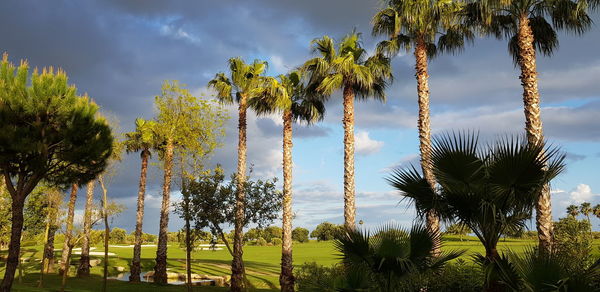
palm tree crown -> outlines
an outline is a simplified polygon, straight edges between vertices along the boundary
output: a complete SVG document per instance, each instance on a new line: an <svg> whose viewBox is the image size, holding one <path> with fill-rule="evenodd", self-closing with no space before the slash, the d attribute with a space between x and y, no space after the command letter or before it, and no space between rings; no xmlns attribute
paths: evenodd
<svg viewBox="0 0 600 292"><path fill-rule="evenodd" d="M574 205L569 205L566 210L567 210L567 213L569 216L576 217L579 215L579 210L578 206Z"/></svg>
<svg viewBox="0 0 600 292"><path fill-rule="evenodd" d="M250 64L246 64L240 57L230 58L229 61L230 77L228 77L223 73L217 73L214 79L209 81L208 86L214 88L217 93L217 98L224 103L229 104L240 101L242 95L247 95L253 89L259 86L262 81L263 83L263 75L268 65L267 61L255 60ZM235 99L234 95L233 91L235 91Z"/></svg>
<svg viewBox="0 0 600 292"><path fill-rule="evenodd" d="M156 122L152 121L148 121L140 118L137 118L135 122L136 127L135 131L125 134L125 149L127 153L137 152L142 151L149 151L158 148L159 144L154 129Z"/></svg>

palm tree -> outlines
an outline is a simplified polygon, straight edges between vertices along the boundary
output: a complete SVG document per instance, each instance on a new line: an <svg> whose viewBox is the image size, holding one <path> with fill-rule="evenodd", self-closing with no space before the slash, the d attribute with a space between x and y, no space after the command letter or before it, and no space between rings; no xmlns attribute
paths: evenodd
<svg viewBox="0 0 600 292"><path fill-rule="evenodd" d="M140 267L141 259L142 227L144 214L144 205L148 162L151 155L151 150L158 148L158 140L154 132L154 121L148 121L139 118L135 120L136 127L135 131L125 134L125 149L127 153L140 152L141 162L141 170L137 203L137 210L135 236L134 242L133 255L129 280L132 282L140 282L141 265Z"/></svg>
<svg viewBox="0 0 600 292"><path fill-rule="evenodd" d="M600 204L596 204L598 205L595 205L593 209L593 213L596 217L600 219Z"/></svg>
<svg viewBox="0 0 600 292"><path fill-rule="evenodd" d="M568 215L574 218L578 216L579 214L579 210L578 206L574 205L569 205L566 210Z"/></svg>
<svg viewBox="0 0 600 292"><path fill-rule="evenodd" d="M591 222L590 219L590 215L593 211L591 204L592 203L586 202L585 202L580 205L579 209L582 215L584 215L587 219L588 223Z"/></svg>
<svg viewBox="0 0 600 292"><path fill-rule="evenodd" d="M292 138L293 131L292 126L294 121L301 121L311 123L322 120L325 110L322 100L318 98L311 98L306 95L305 87L302 82L302 73L298 71L293 71L287 75L278 75L279 80L271 77L266 79L263 86L252 91L251 106L260 114L270 113L274 111L282 111L283 127L283 180L282 252L280 282L281 291L294 292L294 285L292 251Z"/></svg>
<svg viewBox="0 0 600 292"><path fill-rule="evenodd" d="M218 99L223 103L230 104L235 100L238 104L238 149L237 184L234 232L234 252L232 264L231 291L237 292L242 290L244 280L243 249L242 251L245 202L245 198L244 185L246 177L246 117L248 106L248 99L252 90L260 86L263 80L262 75L266 69L268 64L264 61L256 60L251 64L246 64L241 58L238 57L229 59L230 79L223 73L217 73L214 79L208 82L208 86L216 90Z"/></svg>
<svg viewBox="0 0 600 292"><path fill-rule="evenodd" d="M61 262L59 268L59 273L64 278L68 271L70 259L70 255L72 248L72 235L74 216L75 209L75 205L79 188L78 184L74 183L71 187L71 192L70 192L66 222L65 234L64 239L61 258Z"/></svg>
<svg viewBox="0 0 600 292"><path fill-rule="evenodd" d="M418 129L421 159L421 168L425 177L433 189L435 185L435 180L430 163L431 155L430 96L428 81L428 58L434 58L438 52L454 52L463 48L466 41L472 41L473 34L469 27L460 22L460 13L463 5L461 1L386 0L387 6L377 13L372 19L373 27L372 31L373 35L383 35L388 36L389 40L382 41L378 46L379 51L387 54L391 57L397 54L400 50L410 51L414 47L415 67L415 76L417 80L417 90L419 111L418 118ZM439 218L433 209L427 216L427 227L433 232L440 232Z"/></svg>
<svg viewBox="0 0 600 292"><path fill-rule="evenodd" d="M397 228L393 226L384 226L374 235L355 229L348 229L335 235L334 247L341 254L346 272L346 285L357 283L362 287L347 287L348 289L339 291L399 291L403 280L423 272L440 270L447 262L460 256L463 252L454 251L439 255L433 254L434 246L440 243L440 233L432 233L424 227L415 224L410 231ZM419 287L414 287L415 292Z"/></svg>
<svg viewBox="0 0 600 292"><path fill-rule="evenodd" d="M84 215L83 233L84 233L81 250L80 263L77 270L77 277L88 277L90 274L90 258L89 254L90 250L90 236L92 216L92 208L95 182L93 180L87 183L86 201Z"/></svg>
<svg viewBox="0 0 600 292"><path fill-rule="evenodd" d="M371 98L379 100L385 100L385 94L384 90L392 76L390 60L381 54L377 54L367 58L367 53L361 46L359 33L353 32L345 36L337 45L332 38L325 36L320 39L316 39L311 42L313 51L319 53L321 56L308 60L303 66L303 70L308 73L309 82L307 89L309 93L314 93L328 97L341 88L343 95L344 158L344 220L346 228L355 228L355 192L354 169L354 98L364 99Z"/></svg>
<svg viewBox="0 0 600 292"><path fill-rule="evenodd" d="M545 149L543 144L529 144L525 139L513 138L501 140L487 149L479 149L477 135L462 135L444 135L434 140L432 151L432 168L436 179L440 186L438 195L429 185L426 179L414 168L395 170L388 180L393 187L400 191L403 196L414 203L420 215L426 215L430 209L438 210L441 218L447 221L457 221L468 226L483 244L486 251L486 258L493 262L499 256L496 247L501 235L507 230L523 227L526 219L530 218L538 196L538 191L552 179L562 172L564 156L555 149Z"/></svg>
<svg viewBox="0 0 600 292"><path fill-rule="evenodd" d="M542 125L536 63L536 50L547 56L551 55L558 46L558 40L556 30L564 30L578 34L582 34L591 27L592 21L587 12L598 8L600 4L597 0L495 0L471 0L466 11L473 24L480 24L483 32L499 38L508 39L508 49L514 60L521 70L520 78L523 89L523 98L527 137L528 141L533 144L541 142L544 138ZM551 209L550 187L546 186L541 190L536 209L536 221L540 250L548 252L552 249L553 237L553 229Z"/></svg>

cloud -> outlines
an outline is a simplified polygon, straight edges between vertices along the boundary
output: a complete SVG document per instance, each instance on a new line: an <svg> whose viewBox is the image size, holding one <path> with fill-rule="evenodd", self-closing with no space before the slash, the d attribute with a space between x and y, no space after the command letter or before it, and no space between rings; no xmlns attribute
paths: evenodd
<svg viewBox="0 0 600 292"><path fill-rule="evenodd" d="M365 156L373 154L379 152L384 145L384 141L378 141L370 138L368 131L358 131L355 135L355 142L356 154L359 155Z"/></svg>
<svg viewBox="0 0 600 292"><path fill-rule="evenodd" d="M584 202L594 203L599 199L600 195L593 192L590 185L583 183L579 184L573 189L569 191L560 190L556 190L552 191L554 199L558 201L559 205L559 215L563 212L565 207L572 204L578 205Z"/></svg>
<svg viewBox="0 0 600 292"><path fill-rule="evenodd" d="M570 152L567 152L566 155L566 160L568 160L574 162L582 160L583 160L588 156L584 155L578 154Z"/></svg>

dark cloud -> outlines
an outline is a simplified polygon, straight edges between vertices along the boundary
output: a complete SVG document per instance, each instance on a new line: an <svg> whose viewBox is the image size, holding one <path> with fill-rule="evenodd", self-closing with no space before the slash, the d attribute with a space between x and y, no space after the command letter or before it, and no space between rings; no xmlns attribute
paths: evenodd
<svg viewBox="0 0 600 292"><path fill-rule="evenodd" d="M306 125L293 124L293 137L296 138L321 137L325 137L329 135L330 129L319 125L305 126ZM259 118L256 122L258 128L259 128L263 135L273 137L277 136L278 137L282 135L282 126L277 124L273 119L269 118Z"/></svg>

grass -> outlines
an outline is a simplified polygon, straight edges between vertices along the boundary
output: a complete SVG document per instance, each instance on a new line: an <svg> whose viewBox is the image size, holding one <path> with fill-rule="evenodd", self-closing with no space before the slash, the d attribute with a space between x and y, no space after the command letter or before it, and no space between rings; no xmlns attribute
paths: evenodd
<svg viewBox="0 0 600 292"><path fill-rule="evenodd" d="M244 251L244 259L249 280L256 291L276 291L279 287L278 281L281 250L281 246L245 246ZM300 265L306 262L315 262L322 265L333 265L339 261L337 253L334 249L332 242L320 242L312 241L304 244L294 243L294 264ZM228 275L231 257L225 249L217 251L194 251L192 265L193 273L212 275ZM45 275L45 289L35 289L39 276L39 262L23 264L23 274L22 283L15 282L14 291L57 291L60 286L60 279L54 275ZM484 253L484 249L475 237L466 237L461 241L457 236L445 236L443 250L466 250L463 258L469 260L474 253ZM185 287L173 285L159 286L148 283L132 284L123 281L109 280L108 291L185 291ZM100 291L102 268L98 266L91 269L93 276L88 279L69 278L67 285L69 291ZM132 256L132 248L110 247L109 251L117 255L109 258L110 276L117 276L116 266L128 269L130 260ZM182 248L173 244L169 247L168 254L169 258L168 267L171 271L185 273L185 254ZM510 249L517 252L521 252L534 246L536 242L531 239L507 239L501 241L499 245L499 251ZM156 247L142 247L142 271L152 271L154 264ZM41 246L28 246L23 248L23 257L41 258ZM214 287L197 287L195 291L227 291L227 289ZM594 244L594 252L598 255L600 241L596 240ZM70 270L73 276L76 268L72 265ZM72 263L79 262L76 255ZM102 251L103 247L99 247L94 251ZM5 272L2 265L0 272ZM3 250L0 254L6 254Z"/></svg>

